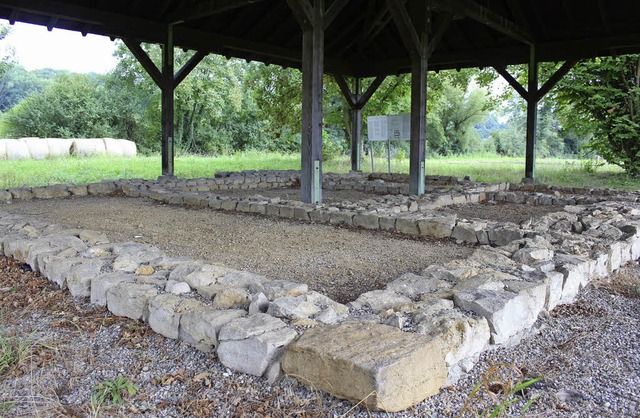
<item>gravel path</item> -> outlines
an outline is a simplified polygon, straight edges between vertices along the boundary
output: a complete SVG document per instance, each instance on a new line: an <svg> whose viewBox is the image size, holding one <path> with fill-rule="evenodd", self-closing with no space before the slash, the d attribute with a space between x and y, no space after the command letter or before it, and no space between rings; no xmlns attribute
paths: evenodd
<svg viewBox="0 0 640 418"><path fill-rule="evenodd" d="M0 209L71 227L105 231L113 242L138 241L157 246L172 256L185 256L261 274L273 279L282 279L307 283L313 289L343 303L353 300L363 292L384 287L386 283L406 272L418 273L431 264L443 264L451 260L467 257L473 249L448 242L404 237L385 232L350 229L241 214L163 205L141 199L110 197L85 197L72 199L55 199L24 201L0 206Z"/></svg>
<svg viewBox="0 0 640 418"><path fill-rule="evenodd" d="M77 417L341 417L476 417L481 397L470 397L474 386L485 378L491 365L509 363L521 378L543 377L526 392L526 398L539 397L526 415L533 417L639 417L640 360L640 268L633 266L614 276L613 280L582 292L576 304L560 307L535 324L541 331L515 347L499 349L485 354L468 377L409 410L395 414L373 413L308 388L287 377L272 386L261 379L228 370L210 356L155 334L141 323L113 316L107 311L73 299L37 274L23 271L16 262L0 257L0 310L3 314L0 335L3 341L28 342L23 359L0 371L0 416ZM137 394L124 396L124 405L110 406L110 399L103 403L91 401L92 387L114 381L119 377L129 379L138 389ZM491 389L507 387L509 379L491 380ZM518 402L506 416L519 416L524 402ZM488 397L502 399L498 393Z"/></svg>

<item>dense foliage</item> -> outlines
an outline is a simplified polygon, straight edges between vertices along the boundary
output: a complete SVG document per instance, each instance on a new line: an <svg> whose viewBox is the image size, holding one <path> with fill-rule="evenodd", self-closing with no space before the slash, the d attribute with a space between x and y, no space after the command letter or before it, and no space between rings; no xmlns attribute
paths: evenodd
<svg viewBox="0 0 640 418"><path fill-rule="evenodd" d="M628 55L623 56L599 58L588 60L575 67L561 83L561 88L558 92L558 98L564 106L564 120L583 133L593 133L588 145L589 149L597 153L610 163L621 166L628 173L635 176L640 175L640 55Z"/></svg>

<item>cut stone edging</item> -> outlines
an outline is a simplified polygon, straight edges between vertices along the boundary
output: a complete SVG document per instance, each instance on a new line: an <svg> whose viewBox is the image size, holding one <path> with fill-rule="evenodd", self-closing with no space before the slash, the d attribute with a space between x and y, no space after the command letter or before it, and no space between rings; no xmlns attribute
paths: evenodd
<svg viewBox="0 0 640 418"><path fill-rule="evenodd" d="M322 211L328 212L328 224L334 219L379 227L392 223L407 233L427 231L444 239L450 226L452 239L467 242L480 231L486 232L488 243L504 244L496 247L482 245L466 260L455 260L442 266L431 266L419 274L405 273L382 289L367 292L345 306L298 283L273 280L252 273L166 255L156 247L135 243L111 243L102 233L84 230L71 230L0 211L0 253L27 264L76 297L90 297L93 304L104 305L115 314L147 322L153 330L169 338L178 339L205 352L215 352L225 366L275 381L281 376L281 362L285 371L306 383L355 402L365 399L369 408L392 411L405 409L452 383L472 368L481 352L494 346L516 341L530 329L541 312L572 302L591 279L605 277L627 262L640 258L640 212L633 193L626 193L622 201L599 201L584 205L567 207L524 225L493 224L488 230L474 222L432 218L428 210L420 211L420 200L407 199L406 211L383 210L367 217L357 208L314 208L303 204L245 199L226 206L269 215L269 207L278 207L278 217L284 213L294 218ZM202 192L167 190L167 181L151 182L137 180L101 183L85 186L55 186L10 191L11 199L75 196L120 193L143 196L172 203L231 202L222 196L201 196ZM385 337L408 349L388 350L375 349ZM272 173L263 177L275 184L290 184L277 175ZM462 199L429 196L430 200L453 203ZM421 220L407 221L406 212L422 215ZM397 391L397 375L410 390ZM350 381L342 369L358 371ZM517 191L513 201L527 202ZM351 353L343 345L362 347ZM498 191L488 197L512 196ZM238 178L229 185L246 185ZM320 337L325 343L311 343ZM410 212L413 202L419 207ZM225 182L234 176L221 177Z"/></svg>

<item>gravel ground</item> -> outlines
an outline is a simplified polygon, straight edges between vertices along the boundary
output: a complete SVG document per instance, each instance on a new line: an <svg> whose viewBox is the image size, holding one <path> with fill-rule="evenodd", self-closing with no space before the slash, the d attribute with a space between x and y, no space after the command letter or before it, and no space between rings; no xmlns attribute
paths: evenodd
<svg viewBox="0 0 640 418"><path fill-rule="evenodd" d="M142 323L120 318L69 296L44 279L12 261L0 257L0 340L4 347L23 347L23 356L0 370L0 416L193 417L339 417L433 417L478 416L489 401L515 399L503 395L517 382L541 378L524 392L524 400L538 397L525 415L551 417L639 417L640 357L640 268L634 263L607 282L598 283L582 292L576 304L563 306L540 318L536 325L539 331L516 346L501 348L484 354L475 369L464 379L408 411L395 414L374 413L306 387L289 378L269 386L264 380L228 370L213 357L157 335ZM134 241L153 243L170 254L204 259L278 278L309 282L312 287L344 302L363 291L379 287L406 271L418 272L429 264L466 256L472 249L443 242L411 239L395 235L188 208L159 205L139 199L109 198L83 198L24 202L2 205L1 209L68 226L103 230L115 241ZM454 208L460 216L518 222L556 209L521 205L465 205ZM111 399L100 402L91 398L94 386L115 381L119 376L132 381L139 391L124 398L124 405L110 407ZM525 401L516 403L506 415L519 417ZM335 195L335 199L353 199L354 194ZM476 385L486 381L488 390Z"/></svg>
<svg viewBox="0 0 640 418"><path fill-rule="evenodd" d="M228 370L211 356L155 334L141 323L113 316L108 312L72 298L38 275L5 258L0 258L0 337L7 346L26 348L21 359L0 370L0 416L77 417L364 417L433 417L476 416L486 400L502 396L479 392L471 397L475 384L490 380L489 387L495 391L521 379L542 378L525 392L525 398L538 397L526 415L540 417L638 417L638 389L640 382L640 269L634 265L614 276L612 281L584 290L575 304L560 307L538 321L539 332L517 346L488 352L468 377L409 410L395 414L373 413L308 388L287 377L272 386L261 379ZM138 389L134 395L124 395L124 404L112 406L110 397L102 403L90 397L97 385L115 381L119 376L131 381ZM506 376L496 379L493 369L513 371L513 381ZM519 416L523 406L522 400L506 416Z"/></svg>
<svg viewBox="0 0 640 418"><path fill-rule="evenodd" d="M440 211L448 213L456 213L458 218L467 219L475 218L499 222L509 221L518 224L524 221L541 217L550 213L558 211L562 209L556 206L515 204L507 202L496 202L491 201L477 204L456 205L443 208Z"/></svg>
<svg viewBox="0 0 640 418"><path fill-rule="evenodd" d="M0 209L72 228L80 228L104 231L114 243L134 241L153 244L172 256L185 256L261 274L273 279L282 279L307 283L313 289L343 303L353 300L366 291L382 288L390 281L407 272L418 273L432 264L443 264L453 259L466 258L473 249L448 242L406 237L386 232L351 229L242 214L165 205L142 199L111 197L86 197L71 199L55 199L24 201L0 206Z"/></svg>

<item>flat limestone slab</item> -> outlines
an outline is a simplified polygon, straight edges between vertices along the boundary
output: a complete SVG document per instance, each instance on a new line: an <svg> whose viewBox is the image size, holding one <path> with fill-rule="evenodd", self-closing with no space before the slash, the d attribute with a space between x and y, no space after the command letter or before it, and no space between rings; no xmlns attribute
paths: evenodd
<svg viewBox="0 0 640 418"><path fill-rule="evenodd" d="M394 412L406 409L437 393L447 380L447 373L440 339L407 333L386 325L357 323L308 329L296 342L287 347L282 363L283 371L308 385L325 391L337 397L356 402L363 400L369 409Z"/></svg>

